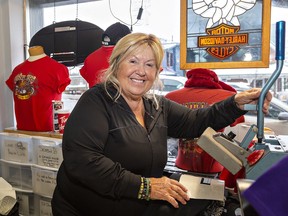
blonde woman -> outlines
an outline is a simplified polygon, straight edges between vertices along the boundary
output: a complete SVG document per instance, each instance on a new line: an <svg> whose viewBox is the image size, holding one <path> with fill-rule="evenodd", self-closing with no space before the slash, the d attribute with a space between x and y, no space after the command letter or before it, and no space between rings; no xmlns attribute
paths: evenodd
<svg viewBox="0 0 288 216"><path fill-rule="evenodd" d="M190 204L187 189L176 180L163 176L163 172L167 159L167 136L188 138L199 137L208 126L216 130L231 124L235 119L244 114L243 105L247 103L255 103L260 93L259 88L237 94L206 109L201 109L194 111L160 96L147 94L158 78L164 52L160 40L152 34L133 33L127 35L117 42L110 58L110 65L106 72L103 83L98 84L84 93L73 110L66 124L63 137L63 154L64 160L58 172L57 184L52 201L53 216L60 216L79 215L87 216L146 215L187 215L194 215L199 214L201 202ZM269 92L262 111L267 112L271 96Z"/></svg>

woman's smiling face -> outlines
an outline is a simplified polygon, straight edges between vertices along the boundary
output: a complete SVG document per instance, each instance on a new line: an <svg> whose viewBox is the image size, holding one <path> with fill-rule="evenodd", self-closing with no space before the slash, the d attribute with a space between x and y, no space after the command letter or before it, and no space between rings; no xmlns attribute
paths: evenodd
<svg viewBox="0 0 288 216"><path fill-rule="evenodd" d="M146 92L150 90L155 80L157 71L155 59L152 49L148 46L144 45L139 48L137 52L133 53L126 58L120 63L117 75L118 80L122 89L122 95L126 98L136 100L142 97Z"/></svg>

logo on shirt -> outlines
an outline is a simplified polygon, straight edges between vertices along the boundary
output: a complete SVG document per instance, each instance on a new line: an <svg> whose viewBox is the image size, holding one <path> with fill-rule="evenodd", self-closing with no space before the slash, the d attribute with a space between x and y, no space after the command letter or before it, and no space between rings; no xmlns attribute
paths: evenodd
<svg viewBox="0 0 288 216"><path fill-rule="evenodd" d="M14 80L15 88L14 93L17 98L21 100L26 100L30 98L35 92L35 86L36 76L30 74L24 75L21 73L16 76L15 76Z"/></svg>
<svg viewBox="0 0 288 216"><path fill-rule="evenodd" d="M188 103L184 103L183 105L189 108L194 110L197 109L208 107L210 105L206 102L186 102Z"/></svg>

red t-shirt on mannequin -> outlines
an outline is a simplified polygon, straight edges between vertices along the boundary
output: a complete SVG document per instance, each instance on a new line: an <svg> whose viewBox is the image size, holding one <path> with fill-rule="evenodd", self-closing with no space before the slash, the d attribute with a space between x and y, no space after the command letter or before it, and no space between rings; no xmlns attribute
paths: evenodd
<svg viewBox="0 0 288 216"><path fill-rule="evenodd" d="M187 72L187 80L184 86L184 88L170 92L166 96L167 98L176 102L184 105L192 109L204 108L233 95L236 94L236 90L232 87L218 80L216 73L212 70L200 68L196 68L191 70ZM195 140L187 140L179 139L178 154L176 160L176 164L179 168L195 172L206 173L218 173L223 170L223 166L212 158L212 157L205 152L196 144ZM244 122L244 117L242 116L235 121L231 126L233 126L241 122Z"/></svg>
<svg viewBox="0 0 288 216"><path fill-rule="evenodd" d="M15 67L10 76L6 81L7 86L13 91L15 115L17 124L17 130L40 131L53 131L53 113L52 100L61 100L63 91L65 90L66 86L70 84L69 72L67 67L51 58L45 55L44 51L42 46L36 46L29 48L30 57L22 63Z"/></svg>

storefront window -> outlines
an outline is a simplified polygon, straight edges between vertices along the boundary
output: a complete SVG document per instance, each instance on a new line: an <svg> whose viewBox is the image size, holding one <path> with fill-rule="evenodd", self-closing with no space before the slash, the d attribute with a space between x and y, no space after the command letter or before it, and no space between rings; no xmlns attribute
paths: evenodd
<svg viewBox="0 0 288 216"><path fill-rule="evenodd" d="M29 0L29 16L30 28L27 32L30 34L27 38L31 38L35 33L44 27L52 24L56 22L60 22L70 20L80 20L92 23L98 26L104 30L113 23L117 22L121 22L129 26L133 32L140 32L153 33L162 39L164 44L176 44L174 49L167 50L164 61L164 68L172 69L179 75L184 75L185 71L180 69L179 62L175 57L179 55L180 31L180 0L170 0L168 5L166 0L151 1L153 0L120 0L64 0ZM288 17L286 15L288 11L288 1L284 0L272 0L270 50L270 68L249 69L251 74L246 77L251 87L262 87L275 69L275 23L282 20L288 21ZM83 85L85 85L85 81L79 74L79 69L83 66L80 64L69 68L73 85L65 92L77 98L77 94L83 92ZM288 91L287 81L288 77L288 61L286 60L283 70L273 89L280 92L284 92L281 95ZM228 69L226 74L225 69L221 69L221 75L219 72L219 77L228 81L240 79L242 74ZM140 20L137 20L138 12L141 7L144 9ZM286 52L288 55L288 41L286 41ZM78 86L82 90L78 92ZM88 87L86 82L86 89Z"/></svg>

